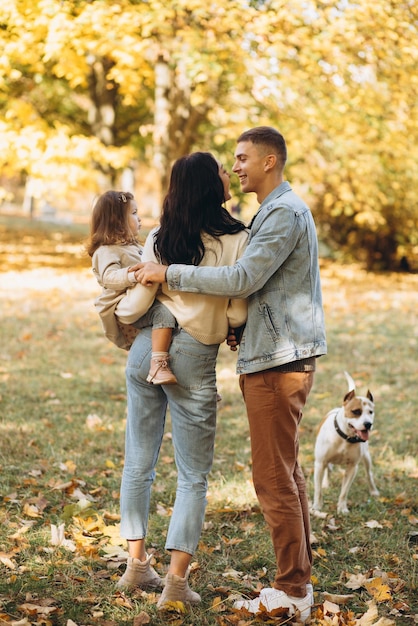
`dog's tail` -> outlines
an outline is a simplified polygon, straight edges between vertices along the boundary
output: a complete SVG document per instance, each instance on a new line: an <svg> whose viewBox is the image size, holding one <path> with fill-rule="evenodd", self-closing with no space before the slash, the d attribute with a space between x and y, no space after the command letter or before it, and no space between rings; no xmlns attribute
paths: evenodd
<svg viewBox="0 0 418 626"><path fill-rule="evenodd" d="M355 383L353 379L347 371L344 371L344 374L346 378L348 385L348 390L349 392L355 390Z"/></svg>

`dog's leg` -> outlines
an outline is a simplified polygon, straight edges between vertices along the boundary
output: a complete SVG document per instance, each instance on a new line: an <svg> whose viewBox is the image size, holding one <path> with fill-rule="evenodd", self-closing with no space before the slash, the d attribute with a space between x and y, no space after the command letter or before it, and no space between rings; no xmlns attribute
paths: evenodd
<svg viewBox="0 0 418 626"><path fill-rule="evenodd" d="M337 508L338 513L346 514L350 512L347 505L347 498L349 490L352 484L357 472L358 467L356 463L347 467L344 473L343 477L341 490L338 501Z"/></svg>
<svg viewBox="0 0 418 626"><path fill-rule="evenodd" d="M315 461L314 466L314 502L312 508L315 511L321 511L323 503L322 489L323 483L324 474L326 467L323 463L319 461Z"/></svg>
<svg viewBox="0 0 418 626"><path fill-rule="evenodd" d="M330 473L333 469L333 465L329 463L325 466L323 475L322 484L322 489L325 490L329 488L330 482Z"/></svg>
<svg viewBox="0 0 418 626"><path fill-rule="evenodd" d="M372 463L370 454L367 448L363 453L363 460L366 471L367 478L369 486L370 494L373 496L379 496L379 492L374 481L372 469Z"/></svg>

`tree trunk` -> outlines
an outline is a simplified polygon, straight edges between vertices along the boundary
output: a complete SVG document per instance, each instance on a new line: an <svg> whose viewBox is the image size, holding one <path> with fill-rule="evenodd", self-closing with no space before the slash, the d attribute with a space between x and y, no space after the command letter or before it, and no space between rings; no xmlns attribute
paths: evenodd
<svg viewBox="0 0 418 626"><path fill-rule="evenodd" d="M107 76L114 63L108 59L97 57L91 54L88 59L91 70L89 77L89 87L90 105L88 113L88 122L92 130L92 134L100 140L105 146L110 146L115 144L115 130L117 87L114 82L109 80ZM97 166L109 180L109 186L114 186L116 177L116 171L110 166L104 167L102 163L97 163Z"/></svg>
<svg viewBox="0 0 418 626"><path fill-rule="evenodd" d="M155 110L154 114L153 153L153 165L158 175L157 179L159 186L157 193L156 211L153 217L158 217L162 203L163 196L168 186L170 162L169 147L170 103L170 95L173 78L172 73L167 62L160 56L157 60L155 66Z"/></svg>
<svg viewBox="0 0 418 626"><path fill-rule="evenodd" d="M207 117L209 106L206 102L197 108L190 105L190 95L192 88L186 74L179 65L172 69L166 59L169 54L161 54L155 62L155 97L154 130L153 141L154 145L153 164L158 174L159 180L158 201L157 206L161 206L163 197L167 191L171 167L175 160L191 151L198 133L199 126Z"/></svg>

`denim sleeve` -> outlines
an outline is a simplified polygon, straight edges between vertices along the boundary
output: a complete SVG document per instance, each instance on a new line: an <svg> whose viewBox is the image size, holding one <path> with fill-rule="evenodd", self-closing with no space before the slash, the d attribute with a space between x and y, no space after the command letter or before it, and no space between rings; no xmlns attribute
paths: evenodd
<svg viewBox="0 0 418 626"><path fill-rule="evenodd" d="M292 208L282 207L266 208L264 212L259 214L252 227L249 242L242 257L233 266L213 267L199 267L184 265L170 265L167 272L167 282L170 290L174 290L225 296L236 298L244 298L261 289L271 277L286 260L297 244L301 231L300 216Z"/></svg>

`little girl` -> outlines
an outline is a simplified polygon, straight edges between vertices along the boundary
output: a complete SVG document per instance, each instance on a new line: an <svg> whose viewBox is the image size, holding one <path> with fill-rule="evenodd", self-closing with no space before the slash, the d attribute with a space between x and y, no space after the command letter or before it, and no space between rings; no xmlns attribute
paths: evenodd
<svg viewBox="0 0 418 626"><path fill-rule="evenodd" d="M129 349L139 329L152 325L152 348L151 363L147 381L154 384L174 384L178 381L168 365L169 357L168 352L172 337L172 330L177 324L176 319L164 305L156 299L145 315L131 325L122 324L114 314L117 305L131 287L136 284L135 273L130 268L141 261L142 247L138 242L136 237L140 229L141 221L138 215L137 205L132 194L128 192L108 191L100 196L94 206L91 220L90 237L86 252L92 257L92 268L98 282L102 288L102 294L93 302L101 319L106 337L120 348Z"/></svg>

